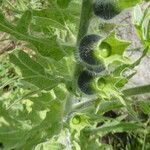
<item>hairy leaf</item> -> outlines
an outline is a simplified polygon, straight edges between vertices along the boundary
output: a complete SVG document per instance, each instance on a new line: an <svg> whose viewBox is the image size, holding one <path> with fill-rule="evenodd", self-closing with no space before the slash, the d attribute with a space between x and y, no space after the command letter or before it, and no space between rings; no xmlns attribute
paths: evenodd
<svg viewBox="0 0 150 150"><path fill-rule="evenodd" d="M16 54L10 54L10 61L20 68L22 75L26 81L27 81L41 89L49 90L53 88L59 83L59 79L57 79L54 77L50 75L46 74L45 70L40 64L29 57L26 53L22 51L18 51L18 53Z"/></svg>

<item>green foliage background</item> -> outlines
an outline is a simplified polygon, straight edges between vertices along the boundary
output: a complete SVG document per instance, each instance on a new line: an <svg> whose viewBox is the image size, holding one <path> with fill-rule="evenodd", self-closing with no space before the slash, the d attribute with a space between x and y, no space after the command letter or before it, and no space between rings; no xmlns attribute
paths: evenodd
<svg viewBox="0 0 150 150"><path fill-rule="evenodd" d="M128 99L128 95L134 95L138 89L122 91L122 88L132 76L124 77L121 73L127 69L132 69L139 64L141 60L149 50L150 40L149 22L150 20L150 8L143 13L141 12L140 16L135 16L140 9L138 6L134 9L135 13L133 22L136 30L143 45L143 55L135 62L123 57L124 50L130 45L130 42L121 40L116 37L114 31L102 40L112 46L112 56L106 59L105 62L108 67L108 72L102 77L106 80L106 84L103 89L95 80L95 83L98 91L95 97L88 96L84 94L77 88L76 79L81 70L85 68L85 64L79 61L77 55L78 40L85 34L92 30L95 34L99 34L94 24L89 30L86 26L89 22L89 18L94 17L93 13L89 13L91 0L83 0L83 5L81 0L44 0L17 0L13 3L12 1L1 1L0 22L0 30L9 34L11 40L25 42L26 50L23 51L21 46L17 46L14 50L7 55L1 56L0 75L1 80L0 85L0 149L9 150L13 149L20 150L87 150L124 149L148 150L150 147L149 117L150 113L150 101L141 99L134 103L132 99ZM100 140L109 133L113 134L126 132L128 134L127 139L127 144L123 147L123 139L119 138L119 142L110 136L109 142L105 143ZM114 109L119 115L114 119L110 117L105 117L104 114ZM10 11L12 19L8 19L7 8ZM98 122L103 122L103 126L97 127ZM128 7L129 3L125 3L124 7ZM109 70L114 65L113 72ZM85 20L82 20L85 16L89 16ZM134 0L134 5L139 1ZM32 53L27 50L32 48ZM9 90L5 87L9 85ZM145 118L140 116L144 114Z"/></svg>

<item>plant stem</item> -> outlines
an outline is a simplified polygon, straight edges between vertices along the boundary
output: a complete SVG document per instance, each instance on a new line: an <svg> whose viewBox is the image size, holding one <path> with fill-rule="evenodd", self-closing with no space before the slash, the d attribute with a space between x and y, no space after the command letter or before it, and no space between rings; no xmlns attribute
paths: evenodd
<svg viewBox="0 0 150 150"><path fill-rule="evenodd" d="M92 100L83 101L85 102L80 102L78 103L73 105L72 110L75 110L83 108L83 107L87 107L93 104L94 101L96 101L96 99L90 99Z"/></svg>
<svg viewBox="0 0 150 150"><path fill-rule="evenodd" d="M126 96L131 96L141 94L150 93L150 84L147 85L139 86L132 88L127 89L122 91L122 93Z"/></svg>
<svg viewBox="0 0 150 150"><path fill-rule="evenodd" d="M82 0L81 14L80 19L78 34L76 43L76 47L78 50L78 47L79 43L83 36L87 34L88 29L91 17L92 17L92 0ZM74 93L76 93L76 86L77 88L76 84L77 78L79 74L83 68L82 64L78 62L77 62L75 66L74 73L72 81L72 88ZM71 111L72 107L72 96L71 93L68 97L67 101L66 102L66 107L64 107L68 110L64 113L67 114ZM81 107L79 106L74 106L77 107Z"/></svg>
<svg viewBox="0 0 150 150"><path fill-rule="evenodd" d="M80 41L85 34L86 36L88 29L89 25L91 17L92 17L92 0L82 0L82 5L81 12L80 21L78 33L76 44L76 45L77 50L80 42ZM79 62L77 62L77 63L74 70L73 83L73 88L75 92L76 90L76 81L79 74L83 68L82 64Z"/></svg>
<svg viewBox="0 0 150 150"><path fill-rule="evenodd" d="M122 91L125 97L126 96L131 96L140 94L149 93L150 91L150 84L148 85L140 86L132 88L127 89ZM78 104L74 104L72 107L72 110L75 110L80 109L84 107L87 107L93 104L94 101L96 101L96 99L92 99L87 101L76 103ZM129 110L129 107L128 108Z"/></svg>
<svg viewBox="0 0 150 150"><path fill-rule="evenodd" d="M80 23L78 32L77 43L77 47L82 37L87 33L91 17L92 17L92 0L82 0L82 7L80 19Z"/></svg>

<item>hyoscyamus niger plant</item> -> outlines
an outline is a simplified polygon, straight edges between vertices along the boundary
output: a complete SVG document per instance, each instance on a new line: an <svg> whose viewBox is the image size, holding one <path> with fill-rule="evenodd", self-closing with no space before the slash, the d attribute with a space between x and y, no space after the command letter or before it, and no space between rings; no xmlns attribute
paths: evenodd
<svg viewBox="0 0 150 150"><path fill-rule="evenodd" d="M19 150L84 150L126 149L129 150L138 149L146 150L150 149L150 144L148 139L150 138L149 128L150 102L147 100L141 100L135 101L130 99L135 95L149 93L150 91L150 85L145 85L123 90L124 87L135 73L124 75L127 70L133 70L150 51L149 47L150 43L150 35L149 31L150 25L150 11L149 7L143 12L139 6L140 3L145 2L140 0L104 0L47 0L44 2L39 1L31 2L31 1L19 3L17 1L13 6L11 2L7 3L2 2L0 16L0 30L9 34L11 39L24 43L26 48L24 51L19 45L13 52L9 53L9 60L13 65L19 75L19 90L24 91L23 94L14 99L5 101L0 101L0 128L0 149L8 150L12 149ZM124 56L124 52L131 43L117 38L114 29L105 38L96 30L90 28L95 25L91 18L101 19L107 21L116 17L124 10L132 7L133 17L133 24L138 36L141 41L143 47L141 56L135 62ZM8 5L13 15L13 21L8 20L4 7ZM29 48L32 52L28 51Z"/></svg>

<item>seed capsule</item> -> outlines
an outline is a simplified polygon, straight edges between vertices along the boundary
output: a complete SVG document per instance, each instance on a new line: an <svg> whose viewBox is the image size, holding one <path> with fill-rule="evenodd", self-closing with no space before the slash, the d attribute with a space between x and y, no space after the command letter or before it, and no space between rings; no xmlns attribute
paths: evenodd
<svg viewBox="0 0 150 150"><path fill-rule="evenodd" d="M121 12L117 5L117 2L114 0L96 0L93 5L93 10L95 15L100 17L101 18L105 19L106 20L112 19L113 18Z"/></svg>
<svg viewBox="0 0 150 150"><path fill-rule="evenodd" d="M80 90L84 93L88 95L90 95L94 94L94 90L92 86L92 82L94 78L87 70L85 70L79 75L78 80L78 86Z"/></svg>
<svg viewBox="0 0 150 150"><path fill-rule="evenodd" d="M94 55L93 51L97 48L97 44L98 44L101 38L99 35L93 34L89 34L91 35L87 35L83 37L83 40L82 38L79 46L79 55L82 60L83 61L88 64L91 65L97 65L103 61L101 60L96 58Z"/></svg>

